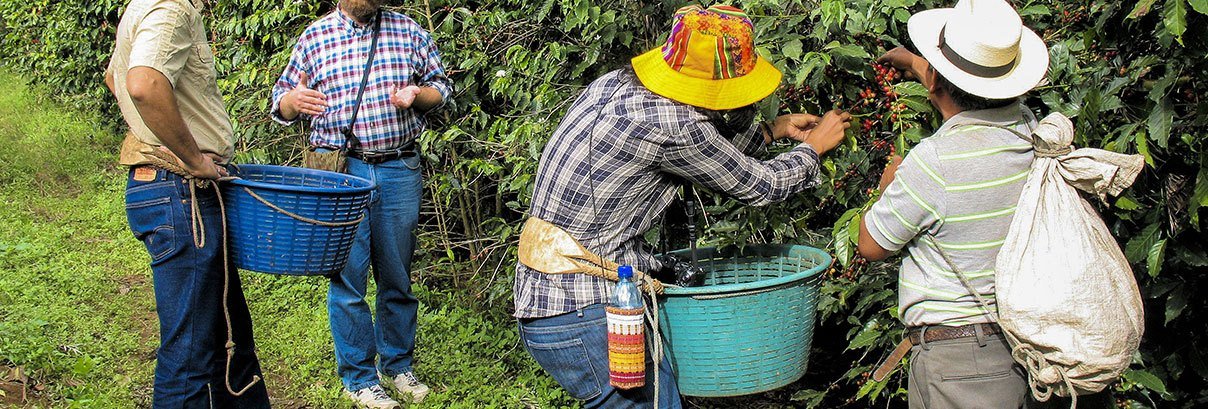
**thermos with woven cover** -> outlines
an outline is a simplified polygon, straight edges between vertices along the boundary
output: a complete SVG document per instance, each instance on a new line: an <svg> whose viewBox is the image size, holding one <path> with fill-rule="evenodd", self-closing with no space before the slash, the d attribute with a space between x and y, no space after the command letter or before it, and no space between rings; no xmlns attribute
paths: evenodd
<svg viewBox="0 0 1208 409"><path fill-rule="evenodd" d="M629 389L643 386L645 382L644 307L642 294L632 280L633 270L631 266L623 265L617 269L619 279L610 298L610 303L606 310L607 316L610 380L612 386L619 389Z"/></svg>

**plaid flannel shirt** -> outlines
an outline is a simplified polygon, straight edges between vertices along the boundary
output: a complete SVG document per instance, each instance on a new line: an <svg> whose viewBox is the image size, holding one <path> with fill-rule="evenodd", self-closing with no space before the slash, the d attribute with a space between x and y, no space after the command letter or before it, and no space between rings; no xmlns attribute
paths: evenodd
<svg viewBox="0 0 1208 409"><path fill-rule="evenodd" d="M755 125L728 141L709 120L714 113L666 99L647 90L629 70L610 72L593 82L574 103L546 146L540 161L529 214L563 228L592 252L622 264L628 264L643 272L659 266L643 236L656 222L676 196L681 178L756 206L781 201L818 183L819 158L809 145L802 144L765 162L746 156L763 150L763 136ZM548 275L518 263L513 286L516 318L541 318L569 312L594 304L607 302L612 285L606 280L582 274Z"/></svg>
<svg viewBox="0 0 1208 409"><path fill-rule="evenodd" d="M426 127L425 117L412 109L401 110L389 102L392 90L408 85L429 86L439 91L443 101L447 101L452 91L452 85L442 66L437 48L428 33L404 14L383 10L381 14L382 24L376 54L353 131L361 145L355 148L365 151L379 151L397 148L417 137ZM314 117L304 114L295 119L308 119L312 126L310 146L338 149L346 143L342 131L351 121L353 107L364 71L373 34L373 22L361 27L337 9L309 25L296 43L287 66L273 88L271 112L273 119L282 124L292 124L295 120L287 120L280 115L280 102L285 94L297 86L303 73L310 77L309 87L325 94L329 105L324 114Z"/></svg>

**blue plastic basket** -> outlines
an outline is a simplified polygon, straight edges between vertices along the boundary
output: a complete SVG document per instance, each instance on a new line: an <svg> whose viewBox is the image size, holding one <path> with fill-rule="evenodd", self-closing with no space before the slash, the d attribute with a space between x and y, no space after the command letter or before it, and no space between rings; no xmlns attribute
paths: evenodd
<svg viewBox="0 0 1208 409"><path fill-rule="evenodd" d="M293 167L266 165L241 165L232 169L232 175L241 178L222 184L222 192L227 208L228 235L232 260L238 268L265 273L291 275L332 275L340 272L346 265L350 248L357 231L357 222L365 213L374 183L365 179L345 174ZM328 223L343 224L339 226L328 226L300 220L294 216Z"/></svg>
<svg viewBox="0 0 1208 409"><path fill-rule="evenodd" d="M754 245L722 251L712 248L697 249L700 267L706 272L705 285L700 287L680 288L669 287L659 300L660 329L665 342L665 349L676 372L677 384L682 395L703 397L741 396L776 389L795 381L805 374L812 340L821 272L831 264L831 256L813 247L794 245ZM685 258L689 256L686 249L672 253Z"/></svg>

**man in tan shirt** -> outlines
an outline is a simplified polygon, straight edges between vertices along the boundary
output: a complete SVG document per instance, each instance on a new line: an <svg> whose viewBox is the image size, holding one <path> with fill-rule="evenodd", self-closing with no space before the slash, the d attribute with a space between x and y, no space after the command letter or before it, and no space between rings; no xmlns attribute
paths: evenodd
<svg viewBox="0 0 1208 409"><path fill-rule="evenodd" d="M191 191L185 178L148 165L144 154L155 148L174 154L195 179L215 179L228 174L222 165L233 157L232 126L217 87L213 58L200 12L204 0L131 0L119 23L115 49L104 80L115 96L130 131L122 145L121 164L130 166L126 196L127 217L133 234L144 243L150 255L161 341L157 354L153 400L154 408L268 408L269 401L254 348L250 316L235 267L223 264L222 217L213 185ZM228 322L223 313L224 280L229 278L229 323L235 346L228 366L226 347Z"/></svg>

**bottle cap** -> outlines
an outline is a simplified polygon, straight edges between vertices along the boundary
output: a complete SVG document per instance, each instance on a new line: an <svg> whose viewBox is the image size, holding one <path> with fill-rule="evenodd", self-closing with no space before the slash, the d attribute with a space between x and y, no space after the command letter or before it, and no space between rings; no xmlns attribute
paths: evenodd
<svg viewBox="0 0 1208 409"><path fill-rule="evenodd" d="M631 266L627 265L622 265L617 268L618 276L621 279L629 279L633 277L633 270Z"/></svg>

